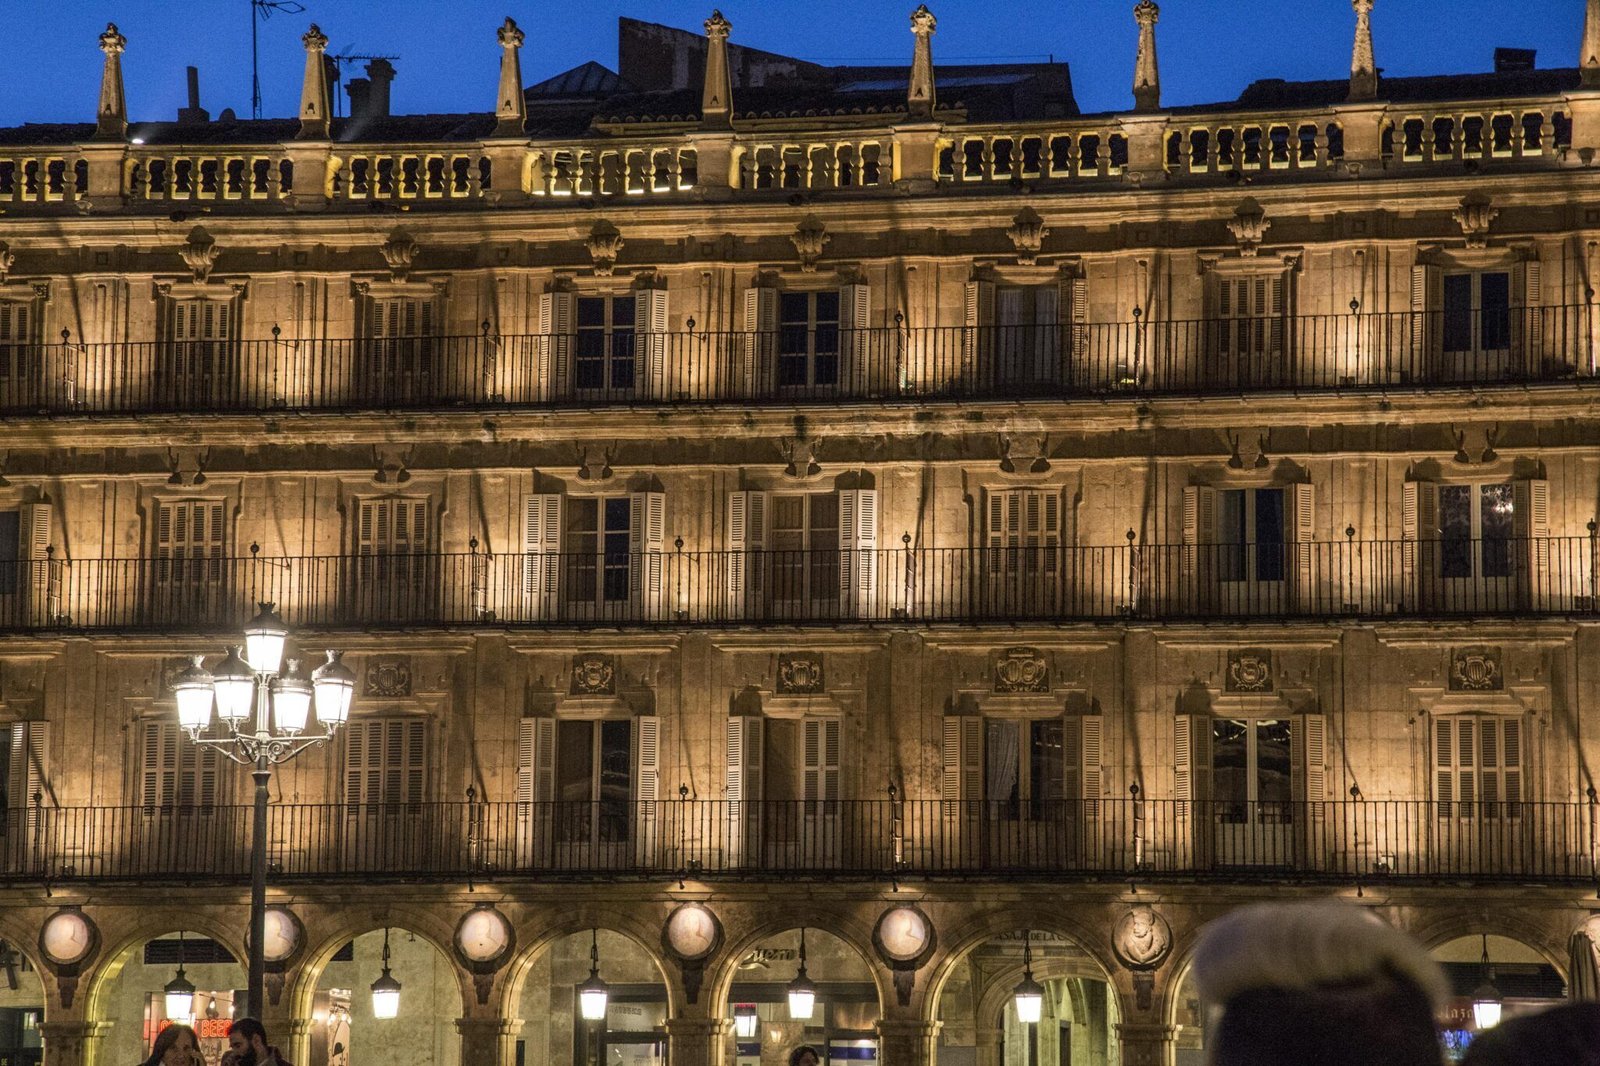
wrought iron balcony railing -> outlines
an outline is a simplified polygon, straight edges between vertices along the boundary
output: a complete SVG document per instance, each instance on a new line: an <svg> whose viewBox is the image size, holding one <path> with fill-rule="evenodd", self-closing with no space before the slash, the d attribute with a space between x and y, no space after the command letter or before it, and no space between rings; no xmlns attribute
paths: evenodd
<svg viewBox="0 0 1600 1066"><path fill-rule="evenodd" d="M0 562L0 630L236 629L252 614L257 601L273 601L297 626L376 629L417 626L649 626L849 623L1206 621L1211 620L1594 615L1600 602L1600 538L1584 537L1453 539L1093 547L778 551L400 554L245 558L87 559Z"/></svg>
<svg viewBox="0 0 1600 1066"><path fill-rule="evenodd" d="M438 802L374 804L279 804L270 810L268 849L274 879L294 880L453 879L638 876L643 878L1014 877L1285 879L1328 882L1491 882L1589 884L1600 881L1600 805L1590 802L1440 803L1423 800L1354 800L1303 802L1189 801L1124 797L1028 804L928 800L568 802ZM147 880L244 883L248 874L249 806L11 808L0 833L0 883Z"/></svg>
<svg viewBox="0 0 1600 1066"><path fill-rule="evenodd" d="M66 334L59 343L0 343L0 413L109 414L350 410L449 407L580 407L716 403L826 404L847 401L914 403L954 400L1186 395L1400 389L1426 385L1480 386L1590 380L1599 372L1593 304L1490 311L1280 316L1019 326L839 328L823 327L760 331L458 336L375 339L290 338L79 344Z"/></svg>

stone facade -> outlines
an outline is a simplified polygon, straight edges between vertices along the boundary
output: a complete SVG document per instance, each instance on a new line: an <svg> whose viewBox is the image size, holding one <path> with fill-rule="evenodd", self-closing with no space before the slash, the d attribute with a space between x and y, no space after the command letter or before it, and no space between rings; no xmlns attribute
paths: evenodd
<svg viewBox="0 0 1600 1066"><path fill-rule="evenodd" d="M295 1063L342 1066L330 1035L345 1012L349 1062L514 1063L587 1061L601 1035L575 1014L593 943L614 999L602 1039L629 1063L776 1064L804 1040L870 1046L884 1063L1002 1066L1037 1039L1041 1064L1193 1062L1204 1036L1183 979L1200 928L1232 906L1273 895L1355 898L1464 966L1470 936L1534 977L1567 978L1567 939L1594 908L1598 675L1594 247L1589 163L1600 142L1600 94L1553 70L1544 96L1441 80L1423 104L1394 105L1372 66L1371 0L1361 0L1350 92L1179 117L1160 110L1155 4L1143 2L1135 112L1086 119L1066 104L986 114L985 67L935 95L931 13L919 8L909 101L837 72L731 48L720 14L692 46L662 26L629 40L694 57L707 83L579 100L580 134L533 133L557 105L519 87L522 33L507 19L497 109L374 140L328 116L321 32L311 28L300 125L267 121L188 139L182 125L129 122L112 26L97 124L0 152L0 586L0 720L9 744L0 935L28 963L0 1003L26 1012L51 1066L133 1061L171 964L140 954L183 933L243 961L249 774L199 755L177 729L173 682L191 652L216 653L261 600L276 601L308 666L335 646L358 676L351 724L273 774L270 901L299 918L302 946L269 976L268 1028ZM491 904L514 933L500 958L474 967L454 944L459 920ZM99 939L76 963L46 959L40 931L62 908L81 908ZM674 954L665 923L687 901L715 914L721 939L699 958ZM925 951L897 960L873 934L882 913L907 903L931 923ZM373 1020L367 998L385 929L409 1009L394 1023ZM1050 988L1046 1033L1020 1025L1007 1003L1026 966ZM786 1017L782 992L802 960L823 991L814 1025ZM206 993L244 987L242 964L192 964ZM735 1032L743 1003L760 1011L753 1037Z"/></svg>

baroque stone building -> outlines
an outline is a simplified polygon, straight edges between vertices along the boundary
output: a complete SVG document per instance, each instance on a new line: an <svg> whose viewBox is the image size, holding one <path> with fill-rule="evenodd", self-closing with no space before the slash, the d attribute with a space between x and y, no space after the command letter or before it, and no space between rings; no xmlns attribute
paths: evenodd
<svg viewBox="0 0 1600 1066"><path fill-rule="evenodd" d="M1367 0L1357 0L1350 81L1254 84L1225 105L1162 106L1153 2L1141 0L1132 111L1082 116L1062 64L933 67L931 13L916 11L911 68L824 67L734 45L720 14L699 35L623 20L620 71L591 64L525 89L509 18L493 114L394 116L386 61L348 85L350 117L333 119L325 37L311 28L297 120L210 119L196 92L175 121L130 121L119 68L126 39L110 26L96 123L0 129L0 718L6 810L0 840L0 1037L19 1061L71 1066L136 1061L166 1018L160 992L180 966L201 986L193 1008L211 1060L244 978L250 778L179 729L173 686L192 653L212 653L267 600L294 626L293 655L341 647L358 683L349 725L272 777L268 1029L295 1063L779 1063L802 1041L837 1059L962 1066L1197 1063L1205 1025L1184 976L1199 929L1227 908L1264 897L1345 896L1417 935L1448 965L1459 994L1446 1027L1464 1040L1472 991L1490 979L1512 1010L1563 996L1591 967L1597 875L1600 432L1596 399L1600 0L1589 0L1579 67L1548 70L1505 50L1489 75L1378 77ZM403 984L401 1017L374 1019L367 988L384 968ZM584 1023L576 996L592 964L611 988L605 1021ZM1041 1022L1019 1022L1012 991L1029 974L1045 985ZM785 1006L798 971L819 989L809 1021Z"/></svg>

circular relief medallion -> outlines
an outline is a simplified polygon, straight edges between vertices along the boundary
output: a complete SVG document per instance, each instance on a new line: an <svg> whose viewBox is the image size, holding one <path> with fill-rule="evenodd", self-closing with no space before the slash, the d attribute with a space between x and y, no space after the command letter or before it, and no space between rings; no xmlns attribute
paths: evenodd
<svg viewBox="0 0 1600 1066"><path fill-rule="evenodd" d="M482 964L491 963L505 955L511 947L513 932L509 922L501 912L491 906L482 905L468 912L462 919L458 926L455 939L458 950L470 962Z"/></svg>
<svg viewBox="0 0 1600 1066"><path fill-rule="evenodd" d="M96 945L97 933L89 919L79 911L72 909L65 909L57 912L47 919L41 931L39 945L42 953L47 960L56 966L70 966L82 962L91 955Z"/></svg>
<svg viewBox="0 0 1600 1066"><path fill-rule="evenodd" d="M699 903L685 903L674 909L668 917L664 928L664 938L667 948L682 961L691 962L703 959L713 953L720 944L722 931L719 921L709 909Z"/></svg>
<svg viewBox="0 0 1600 1066"><path fill-rule="evenodd" d="M297 917L288 909L276 906L267 908L264 915L263 957L267 963L282 963L293 957L303 944L303 930Z"/></svg>
<svg viewBox="0 0 1600 1066"><path fill-rule="evenodd" d="M874 939L882 956L892 963L915 963L929 955L934 947L934 930L930 919L914 906L898 906L885 911L880 917L874 931Z"/></svg>

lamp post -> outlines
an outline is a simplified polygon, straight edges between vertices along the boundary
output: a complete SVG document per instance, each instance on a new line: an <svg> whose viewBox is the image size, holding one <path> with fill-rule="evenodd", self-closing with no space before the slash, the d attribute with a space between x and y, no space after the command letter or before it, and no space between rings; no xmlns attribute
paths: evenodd
<svg viewBox="0 0 1600 1066"><path fill-rule="evenodd" d="M1502 997L1495 983L1495 976L1487 948L1487 933L1483 937L1482 953L1480 966L1484 981L1472 994L1472 1005L1475 1027L1480 1031L1491 1028L1499 1024L1502 1014Z"/></svg>
<svg viewBox="0 0 1600 1066"><path fill-rule="evenodd" d="M206 671L201 654L174 682L180 724L196 746L213 748L238 764L251 766L255 786L251 844L251 895L247 1002L249 1016L259 1017L264 1008L266 847L268 788L274 766L332 738L347 720L355 685L355 674L331 651L309 681L300 673L298 660L288 660L288 671L281 671L289 629L266 602L245 628L245 645L232 647L213 673ZM228 732L222 736L201 735L213 728L213 711ZM313 699L321 732L306 732Z"/></svg>

